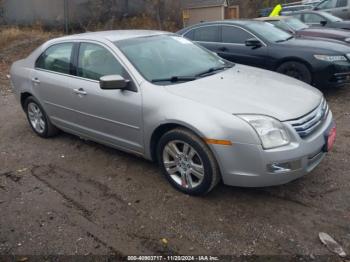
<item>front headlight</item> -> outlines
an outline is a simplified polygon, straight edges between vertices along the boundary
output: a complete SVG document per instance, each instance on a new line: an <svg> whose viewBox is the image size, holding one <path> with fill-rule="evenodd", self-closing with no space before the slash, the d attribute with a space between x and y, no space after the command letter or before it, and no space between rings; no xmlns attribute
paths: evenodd
<svg viewBox="0 0 350 262"><path fill-rule="evenodd" d="M326 55L314 55L314 57L318 60L329 62L346 61L347 61L347 58L345 56L341 55L332 56Z"/></svg>
<svg viewBox="0 0 350 262"><path fill-rule="evenodd" d="M265 149L269 149L286 145L290 143L290 138L287 131L281 122L271 117L260 115L239 115L237 116L249 123L254 129L257 133L261 140L262 144Z"/></svg>

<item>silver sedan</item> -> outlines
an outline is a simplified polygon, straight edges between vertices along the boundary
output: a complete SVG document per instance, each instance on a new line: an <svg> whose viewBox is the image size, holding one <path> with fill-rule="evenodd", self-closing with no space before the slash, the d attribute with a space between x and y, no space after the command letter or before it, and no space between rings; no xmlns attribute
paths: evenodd
<svg viewBox="0 0 350 262"><path fill-rule="evenodd" d="M258 187L282 184L296 179L313 170L332 147L335 139L336 131L331 112L321 92L297 80L272 72L228 62L190 41L171 33L151 31L110 31L69 36L48 41L37 49L25 59L14 63L10 71L12 87L26 114L34 133L44 138L53 137L60 130L159 162L160 167L168 180L178 190L191 195L205 194L221 181L228 185L250 187Z"/></svg>

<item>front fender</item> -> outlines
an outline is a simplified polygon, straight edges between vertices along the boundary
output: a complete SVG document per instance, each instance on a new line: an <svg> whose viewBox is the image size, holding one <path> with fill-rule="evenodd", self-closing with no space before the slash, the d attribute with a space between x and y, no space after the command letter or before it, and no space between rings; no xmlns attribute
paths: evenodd
<svg viewBox="0 0 350 262"><path fill-rule="evenodd" d="M256 133L249 124L237 117L231 114L215 108L173 94L159 87L149 86L143 90L143 109L144 130L145 152L145 157L151 159L151 138L156 129L162 125L173 124L185 127L193 132L200 137L204 139L229 140L233 143L248 144L260 144L261 142Z"/></svg>

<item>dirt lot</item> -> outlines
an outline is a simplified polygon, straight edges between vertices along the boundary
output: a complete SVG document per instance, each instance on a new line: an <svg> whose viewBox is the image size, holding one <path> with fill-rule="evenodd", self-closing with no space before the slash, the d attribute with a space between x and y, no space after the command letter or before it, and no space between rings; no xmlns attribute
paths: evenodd
<svg viewBox="0 0 350 262"><path fill-rule="evenodd" d="M34 255L115 254L203 254L222 255L226 254L243 255L304 255L311 258L317 255L330 255L329 251L319 242L318 233L322 231L330 234L350 253L350 100L350 88L326 91L326 96L335 115L338 127L338 139L334 150L313 173L288 185L262 189L242 189L221 185L205 198L194 198L179 193L172 189L157 169L156 165L139 158L66 134L47 140L41 139L33 134L19 105L12 95L6 77L9 65L12 61L24 56L50 36L46 35L27 34L0 45L0 195L0 254ZM167 245L160 240L167 239ZM338 260L335 256L331 261Z"/></svg>

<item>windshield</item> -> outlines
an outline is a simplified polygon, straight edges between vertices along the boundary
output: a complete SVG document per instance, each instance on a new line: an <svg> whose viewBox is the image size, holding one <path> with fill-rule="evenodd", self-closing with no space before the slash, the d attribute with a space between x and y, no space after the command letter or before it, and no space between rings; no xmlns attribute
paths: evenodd
<svg viewBox="0 0 350 262"><path fill-rule="evenodd" d="M327 19L332 22L339 22L344 20L340 18L332 15L326 12L322 12L322 15Z"/></svg>
<svg viewBox="0 0 350 262"><path fill-rule="evenodd" d="M287 24L295 31L303 30L304 29L308 28L308 26L298 19L296 18L289 18L284 20L286 23Z"/></svg>
<svg viewBox="0 0 350 262"><path fill-rule="evenodd" d="M269 23L261 22L255 22L253 23L249 23L246 25L249 29L253 31L253 33L261 36L264 38L268 41L273 42L280 42L285 41L293 37L292 35L280 29Z"/></svg>
<svg viewBox="0 0 350 262"><path fill-rule="evenodd" d="M142 37L119 41L115 43L145 79L151 82L167 84L184 81L192 81L199 77L203 77L207 74L214 73L218 71L223 70L227 67L232 67L232 64L220 58L214 54L184 38L173 35L157 35L159 36Z"/></svg>

